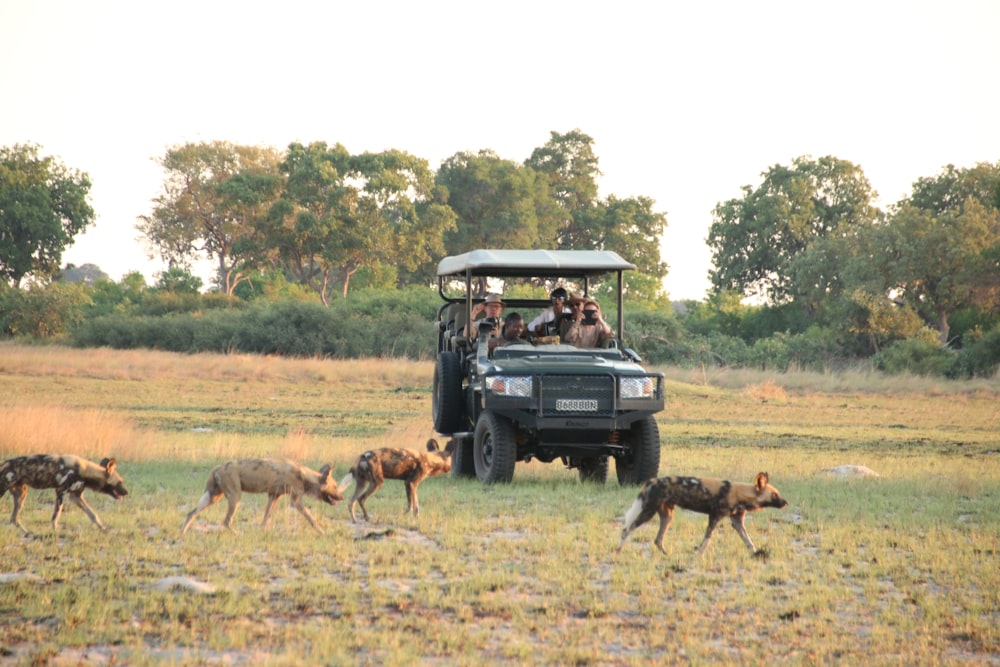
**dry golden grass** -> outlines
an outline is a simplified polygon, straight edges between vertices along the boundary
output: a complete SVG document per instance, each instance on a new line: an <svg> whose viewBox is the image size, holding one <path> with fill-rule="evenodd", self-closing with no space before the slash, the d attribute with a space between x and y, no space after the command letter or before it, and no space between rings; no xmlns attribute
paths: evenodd
<svg viewBox="0 0 1000 667"><path fill-rule="evenodd" d="M34 453L62 453L94 458L100 458L113 452L114 456L134 460L146 460L157 458L151 446L155 439L154 434L137 428L127 420L110 412L97 409L77 409L58 406L6 403L0 403L2 451L7 455Z"/></svg>
<svg viewBox="0 0 1000 667"><path fill-rule="evenodd" d="M765 382L748 386L743 389L743 395L751 400L763 403L771 402L778 403L786 401L787 397L785 390L781 386L770 380L765 381Z"/></svg>

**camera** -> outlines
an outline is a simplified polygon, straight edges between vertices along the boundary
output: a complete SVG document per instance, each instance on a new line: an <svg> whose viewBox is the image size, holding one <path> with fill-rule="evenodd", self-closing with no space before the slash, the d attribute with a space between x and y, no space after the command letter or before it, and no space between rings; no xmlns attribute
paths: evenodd
<svg viewBox="0 0 1000 667"><path fill-rule="evenodd" d="M584 312L584 318L581 324L592 325L597 324L596 314L597 316L597 311L594 309L585 309Z"/></svg>

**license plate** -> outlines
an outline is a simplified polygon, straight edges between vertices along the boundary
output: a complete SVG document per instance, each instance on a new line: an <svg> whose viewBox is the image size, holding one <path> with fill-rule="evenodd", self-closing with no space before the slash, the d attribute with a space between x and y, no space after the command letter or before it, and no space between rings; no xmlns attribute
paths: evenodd
<svg viewBox="0 0 1000 667"><path fill-rule="evenodd" d="M574 412L596 412L598 409L598 401L593 399L556 399L556 408L559 411Z"/></svg>

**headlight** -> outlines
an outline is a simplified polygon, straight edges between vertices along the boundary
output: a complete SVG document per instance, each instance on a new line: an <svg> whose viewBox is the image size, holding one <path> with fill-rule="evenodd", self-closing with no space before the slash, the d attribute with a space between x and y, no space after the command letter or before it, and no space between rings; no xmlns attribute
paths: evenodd
<svg viewBox="0 0 1000 667"><path fill-rule="evenodd" d="M511 397L531 397L532 393L532 376L496 376L490 379L490 383L491 389L494 394Z"/></svg>
<svg viewBox="0 0 1000 667"><path fill-rule="evenodd" d="M653 377L645 376L643 377L622 377L620 381L620 397L624 399L654 398L655 382Z"/></svg>

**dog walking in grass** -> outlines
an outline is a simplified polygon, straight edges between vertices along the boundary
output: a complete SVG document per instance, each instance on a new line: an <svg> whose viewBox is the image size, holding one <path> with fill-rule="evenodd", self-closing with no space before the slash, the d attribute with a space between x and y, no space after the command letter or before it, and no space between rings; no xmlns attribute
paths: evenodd
<svg viewBox="0 0 1000 667"><path fill-rule="evenodd" d="M787 503L776 488L770 486L767 473L762 472L757 475L753 484L710 478L682 477L664 477L647 481L641 489L636 500L626 514L618 551L622 549L628 536L637 528L652 518L655 513L660 515L660 527L654 543L664 554L663 539L673 517L674 508L677 507L709 515L709 522L703 541L697 550L699 554L704 551L717 524L727 517L752 553L756 553L755 547L745 528L744 521L745 515L768 507L783 508Z"/></svg>
<svg viewBox="0 0 1000 667"><path fill-rule="evenodd" d="M0 464L0 497L9 489L14 499L14 505L11 522L27 534L30 533L19 520L28 487L39 489L54 488L56 493L55 507L51 522L54 530L58 530L58 524L64 505L64 497L68 494L70 500L83 510L93 523L102 530L107 530L81 495L88 489L109 495L117 500L128 494L122 478L117 472L116 461L112 458L105 458L98 464L74 455L33 455L9 459Z"/></svg>
<svg viewBox="0 0 1000 667"><path fill-rule="evenodd" d="M226 528L231 529L234 516L240 504L242 493L267 493L268 499L262 525L266 528L269 524L274 505L281 496L289 494L291 506L299 511L318 532L323 533L313 516L303 504L303 497L308 495L332 505L343 499L333 475L332 465L324 465L319 472L290 461L273 459L250 459L248 460L230 461L211 470L203 495L194 509L188 514L181 531L182 535L186 532L198 514L225 496L228 502L228 511L223 523Z"/></svg>
<svg viewBox="0 0 1000 667"><path fill-rule="evenodd" d="M386 479L396 479L404 481L408 503L406 512L417 515L419 511L417 489L420 483L427 478L446 473L451 470L452 455L455 448L455 440L450 441L442 452L435 438L427 441L427 452L422 452L417 450L398 448L384 448L367 451L360 455L357 461L348 474L341 480L340 488L345 489L356 480L358 486L350 502L350 512L352 521L356 522L355 506L360 505L365 521L370 520L365 506L365 500L380 489Z"/></svg>

